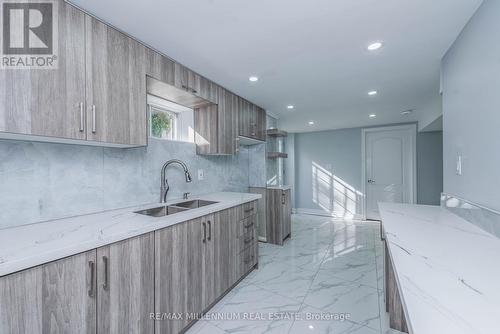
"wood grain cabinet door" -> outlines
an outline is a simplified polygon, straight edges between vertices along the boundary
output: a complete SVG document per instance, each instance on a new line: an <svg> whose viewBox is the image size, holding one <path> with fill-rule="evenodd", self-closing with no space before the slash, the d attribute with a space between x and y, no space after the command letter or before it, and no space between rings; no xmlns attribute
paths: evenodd
<svg viewBox="0 0 500 334"><path fill-rule="evenodd" d="M219 94L218 101L219 99L218 120L218 150L220 154L231 155L237 154L239 152L238 133L238 125L237 98L235 95L221 87L219 87Z"/></svg>
<svg viewBox="0 0 500 334"><path fill-rule="evenodd" d="M86 15L85 25L86 31L86 64L87 140L117 144L137 146L145 146L147 142L146 77L146 49L143 45L114 29L91 17Z"/></svg>
<svg viewBox="0 0 500 334"><path fill-rule="evenodd" d="M201 227L203 235L202 242L202 289L203 293L202 298L202 305L201 310L205 310L208 306L214 302L218 296L216 286L216 279L217 279L215 271L216 267L215 245L219 240L218 232L221 230L217 226L217 222L215 219L215 215L209 215L201 218Z"/></svg>
<svg viewBox="0 0 500 334"><path fill-rule="evenodd" d="M97 249L97 318L98 334L120 334L124 333L135 334L154 334L154 323L150 316L154 311L154 232L119 242Z"/></svg>
<svg viewBox="0 0 500 334"><path fill-rule="evenodd" d="M58 1L55 17L58 23L57 48L58 65L57 69L0 69L0 132L85 140L86 136L85 129L85 120L82 116L85 100L85 37L84 24L85 16L82 12L63 1Z"/></svg>
<svg viewBox="0 0 500 334"><path fill-rule="evenodd" d="M147 49L146 52L147 55L146 74L158 80L171 85L174 85L175 73L175 62L168 58L151 49Z"/></svg>
<svg viewBox="0 0 500 334"><path fill-rule="evenodd" d="M6 276L0 278L0 334L96 334L96 251L94 250Z"/></svg>
<svg viewBox="0 0 500 334"><path fill-rule="evenodd" d="M282 195L282 207L283 211L282 215L283 227L283 237L284 239L291 235L291 190L289 189L287 190L283 190Z"/></svg>
<svg viewBox="0 0 500 334"><path fill-rule="evenodd" d="M178 224L155 232L155 312L161 316L155 322L155 333L167 333L171 334L178 333L192 321L187 315L202 312L202 269L202 243L204 236L201 219L200 218ZM181 313L182 317L169 317L165 315L176 315Z"/></svg>
<svg viewBox="0 0 500 334"><path fill-rule="evenodd" d="M267 129L266 120L266 111L262 108L256 106L255 112L255 116L256 138L260 140L265 141L266 139L266 127Z"/></svg>

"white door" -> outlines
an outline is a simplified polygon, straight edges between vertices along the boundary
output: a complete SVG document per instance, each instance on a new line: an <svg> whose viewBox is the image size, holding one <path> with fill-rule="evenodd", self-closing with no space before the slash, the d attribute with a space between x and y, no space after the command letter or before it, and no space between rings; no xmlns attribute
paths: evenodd
<svg viewBox="0 0 500 334"><path fill-rule="evenodd" d="M363 131L365 143L365 173L366 215L367 219L379 220L378 202L415 203L415 166L416 144L416 127L412 125L410 126L401 126L367 129Z"/></svg>

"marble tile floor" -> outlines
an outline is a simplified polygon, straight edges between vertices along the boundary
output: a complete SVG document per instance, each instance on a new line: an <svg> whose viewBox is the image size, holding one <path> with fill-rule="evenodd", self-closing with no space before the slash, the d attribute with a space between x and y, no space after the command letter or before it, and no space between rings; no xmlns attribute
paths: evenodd
<svg viewBox="0 0 500 334"><path fill-rule="evenodd" d="M374 222L354 222L340 221L325 217L302 215L292 215L292 237L282 247L263 243L259 244L259 269L252 273L210 310L205 319L195 324L187 333L191 334L260 333L282 334L303 333L344 334L389 334L400 333L388 329L383 297L383 251L379 224Z"/></svg>

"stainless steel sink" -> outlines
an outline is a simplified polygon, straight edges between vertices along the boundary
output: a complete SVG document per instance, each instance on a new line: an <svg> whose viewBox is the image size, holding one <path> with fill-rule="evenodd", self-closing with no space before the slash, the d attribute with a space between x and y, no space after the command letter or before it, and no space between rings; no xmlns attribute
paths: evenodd
<svg viewBox="0 0 500 334"><path fill-rule="evenodd" d="M189 210L189 208L178 207L172 206L160 206L162 207L158 207L137 211L134 213L155 217L161 217L174 214L179 212L183 212L184 211Z"/></svg>
<svg viewBox="0 0 500 334"><path fill-rule="evenodd" d="M218 203L218 202L202 200L192 200L190 201L182 202L174 204L171 206L182 208L192 209L197 208L203 207L209 205Z"/></svg>

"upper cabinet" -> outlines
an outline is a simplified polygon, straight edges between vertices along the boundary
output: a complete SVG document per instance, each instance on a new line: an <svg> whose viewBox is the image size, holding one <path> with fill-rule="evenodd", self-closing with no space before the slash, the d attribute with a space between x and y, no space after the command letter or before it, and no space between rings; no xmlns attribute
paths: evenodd
<svg viewBox="0 0 500 334"><path fill-rule="evenodd" d="M87 140L93 141L135 146L145 146L147 142L146 89L146 69L147 57L146 48L139 43L114 29L87 15L86 20L86 45L87 61L86 65L87 136Z"/></svg>
<svg viewBox="0 0 500 334"><path fill-rule="evenodd" d="M218 103L199 108L194 109L195 140L198 154L209 155L232 155L238 153L239 149L238 136L238 97L221 87L217 87Z"/></svg>
<svg viewBox="0 0 500 334"><path fill-rule="evenodd" d="M238 123L239 135L245 137L262 141L266 141L266 115L265 110L257 106L242 98L239 98L238 108L239 110L239 121Z"/></svg>
<svg viewBox="0 0 500 334"><path fill-rule="evenodd" d="M77 140L91 145L116 146L143 146L147 144L146 107L146 48L136 41L80 11L61 0L58 4L58 51L58 67L53 69L0 69L3 94L0 94L0 138L16 138L20 135L40 136L26 138L45 141L58 141Z"/></svg>
<svg viewBox="0 0 500 334"><path fill-rule="evenodd" d="M61 0L56 7L58 28L57 41L57 67L53 69L0 69L0 138L72 143L103 146L126 147L147 146L147 95L168 96L168 100L195 109L196 144L198 154L218 154L229 155L238 153L239 137L241 143L265 141L265 110L227 91L213 82L182 65L145 46L133 39Z"/></svg>
<svg viewBox="0 0 500 334"><path fill-rule="evenodd" d="M85 102L85 14L62 1L57 6L58 11L56 17L60 28L57 35L58 47L58 69L0 69L0 137L7 137L18 135L27 135L53 137L68 139L86 140L84 109Z"/></svg>

